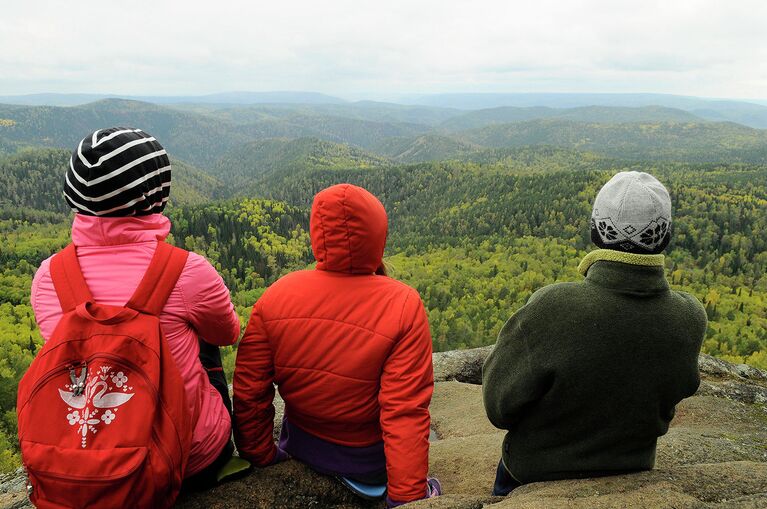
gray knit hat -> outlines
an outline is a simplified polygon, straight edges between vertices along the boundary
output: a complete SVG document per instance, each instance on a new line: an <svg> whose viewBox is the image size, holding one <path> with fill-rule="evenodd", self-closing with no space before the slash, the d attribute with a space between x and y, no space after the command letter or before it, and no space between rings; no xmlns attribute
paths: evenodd
<svg viewBox="0 0 767 509"><path fill-rule="evenodd" d="M671 215L671 202L669 194L665 187L652 175L642 172L631 171L618 173L604 185L598 194L594 204L591 223L592 239L599 247L623 251L641 253L660 253L667 246L670 239Z"/></svg>

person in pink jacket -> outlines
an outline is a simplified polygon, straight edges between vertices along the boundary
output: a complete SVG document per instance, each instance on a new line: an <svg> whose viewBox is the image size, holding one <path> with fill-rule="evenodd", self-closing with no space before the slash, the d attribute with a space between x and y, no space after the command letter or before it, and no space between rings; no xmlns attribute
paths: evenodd
<svg viewBox="0 0 767 509"><path fill-rule="evenodd" d="M76 212L72 227L72 238L86 283L98 303L122 306L128 301L148 267L158 241L167 238L172 224L162 213L169 196L171 171L167 154L154 138L138 129L112 128L97 131L85 138L74 152L64 180L64 194L67 202ZM223 374L218 347L236 343L241 327L227 288L221 277L206 259L191 252L184 269L160 316L161 326L185 383L186 401L190 414L199 416L194 428L191 452L187 468L185 486L202 488L215 484L217 471L229 460L233 451L231 440L231 408L226 381ZM50 337L63 313L51 278L50 258L42 262L33 280L31 302L40 331L45 341Z"/></svg>

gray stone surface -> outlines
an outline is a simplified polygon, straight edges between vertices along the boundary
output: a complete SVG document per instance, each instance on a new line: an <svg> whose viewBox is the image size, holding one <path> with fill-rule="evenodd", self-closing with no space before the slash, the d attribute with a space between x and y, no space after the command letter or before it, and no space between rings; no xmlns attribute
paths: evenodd
<svg viewBox="0 0 767 509"><path fill-rule="evenodd" d="M706 355L700 357L702 383L698 394L680 403L668 434L659 440L656 467L653 471L621 476L531 484L518 489L506 498L491 497L490 492L503 434L486 420L481 399L481 366L492 347L434 354L436 386L431 411L436 440L431 447L430 469L443 483L447 496L411 504L407 507L437 509L476 509L639 508L751 509L767 507L767 373L742 365L733 365ZM383 504L359 500L333 479L316 474L294 460L268 468L255 470L245 478L225 484L207 492L188 495L179 500L177 507L189 509L242 508L380 508ZM0 508L26 508L23 475L0 477ZM275 423L278 430L284 404L278 399Z"/></svg>

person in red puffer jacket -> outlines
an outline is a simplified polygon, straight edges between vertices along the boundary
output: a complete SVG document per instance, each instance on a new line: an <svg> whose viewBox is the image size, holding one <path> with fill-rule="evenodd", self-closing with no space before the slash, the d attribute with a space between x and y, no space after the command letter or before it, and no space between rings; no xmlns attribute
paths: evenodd
<svg viewBox="0 0 767 509"><path fill-rule="evenodd" d="M317 193L312 208L310 224L312 248L317 261L316 270L295 271L273 284L256 303L238 351L234 379L235 439L240 455L262 467L292 456L319 472L366 484L386 484L390 507L440 494L441 489L436 479L427 479L430 423L429 406L433 390L432 345L426 313L417 290L386 276L382 260L388 229L385 207L370 192L352 185L340 184ZM272 442L275 384L286 404L279 447Z"/></svg>

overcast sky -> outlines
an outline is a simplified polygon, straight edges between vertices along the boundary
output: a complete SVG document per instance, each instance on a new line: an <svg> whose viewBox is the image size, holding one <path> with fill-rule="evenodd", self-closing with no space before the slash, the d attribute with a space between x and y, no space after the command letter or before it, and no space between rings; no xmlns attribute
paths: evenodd
<svg viewBox="0 0 767 509"><path fill-rule="evenodd" d="M168 0L99 1L4 1L0 7L0 94L51 92L77 92L145 95L186 95L238 90L311 90L352 98L389 96L402 93L466 92L654 92L704 96L767 99L767 3L763 0L714 1L692 0L635 1L605 0L462 1L336 0L227 1Z"/></svg>

